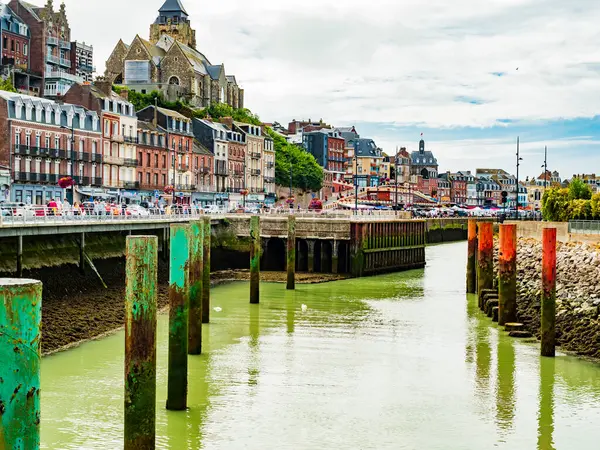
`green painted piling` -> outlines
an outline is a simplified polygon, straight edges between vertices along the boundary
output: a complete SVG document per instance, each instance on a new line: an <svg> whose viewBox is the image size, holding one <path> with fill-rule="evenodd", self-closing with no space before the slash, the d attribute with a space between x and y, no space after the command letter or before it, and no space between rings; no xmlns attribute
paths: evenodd
<svg viewBox="0 0 600 450"><path fill-rule="evenodd" d="M203 289L203 246L204 226L201 221L191 221L190 226L190 282L189 325L188 352L191 355L199 355L202 351L202 325L203 305L202 301Z"/></svg>
<svg viewBox="0 0 600 450"><path fill-rule="evenodd" d="M211 221L210 217L205 217L203 220L204 227L202 264L203 270L202 293L202 323L210 323L210 283L211 261L211 238L212 234Z"/></svg>
<svg viewBox="0 0 600 450"><path fill-rule="evenodd" d="M181 224L171 224L170 229L170 240L171 256L170 261L169 310L169 343L168 366L168 394L166 408L170 410L186 410L187 402L188 331L189 285L189 226Z"/></svg>
<svg viewBox="0 0 600 450"><path fill-rule="evenodd" d="M288 219L288 228L287 251L287 290L295 290L295 272L296 250L296 218L294 215L290 215Z"/></svg>
<svg viewBox="0 0 600 450"><path fill-rule="evenodd" d="M250 236L251 240L250 255L250 304L258 304L260 297L260 266L261 248L260 225L260 216L252 216L250 222Z"/></svg>
<svg viewBox="0 0 600 450"><path fill-rule="evenodd" d="M142 450L155 449L156 382L156 349L158 240L157 236L128 236L126 243L125 341L124 450Z"/></svg>
<svg viewBox="0 0 600 450"><path fill-rule="evenodd" d="M19 450L40 449L40 390L41 324L42 283L36 280L20 279L0 279L0 450Z"/></svg>

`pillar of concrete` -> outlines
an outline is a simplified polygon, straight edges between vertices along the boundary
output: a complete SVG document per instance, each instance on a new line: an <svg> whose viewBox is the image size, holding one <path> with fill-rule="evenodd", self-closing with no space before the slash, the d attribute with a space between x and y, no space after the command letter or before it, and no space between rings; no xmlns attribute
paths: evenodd
<svg viewBox="0 0 600 450"><path fill-rule="evenodd" d="M517 297L516 288L517 266L516 254L517 250L517 230L516 225L510 225L500 224L499 240L498 295L499 299L498 310L498 322L501 327L508 323L513 323L517 322Z"/></svg>
<svg viewBox="0 0 600 450"><path fill-rule="evenodd" d="M556 228L544 228L542 239L543 250L542 259L542 290L541 313L541 356L554 357L555 353L556 292L556 240L557 232Z"/></svg>
<svg viewBox="0 0 600 450"><path fill-rule="evenodd" d="M34 280L20 279L0 279L0 448L9 450L18 449L40 449L40 384L42 283Z"/></svg>
<svg viewBox="0 0 600 450"><path fill-rule="evenodd" d="M86 273L85 272L85 234L83 231L80 236L79 261L79 269L82 274Z"/></svg>
<svg viewBox="0 0 600 450"><path fill-rule="evenodd" d="M295 288L296 255L296 218L294 215L290 215L288 219L288 229L286 262L287 268L287 290L294 290Z"/></svg>
<svg viewBox="0 0 600 450"><path fill-rule="evenodd" d="M155 449L156 371L157 290L158 240L157 236L136 236L126 238L126 280L125 303L126 314L125 329L125 361L124 430L124 450Z"/></svg>
<svg viewBox="0 0 600 450"><path fill-rule="evenodd" d="M23 274L23 237L24 236L20 235L17 238L17 276L18 278L22 278Z"/></svg>
<svg viewBox="0 0 600 450"><path fill-rule="evenodd" d="M478 277L478 289L479 307L482 308L483 304L482 291L485 289L493 289L493 224L490 222L483 222L479 224L478 247L478 265L477 269Z"/></svg>
<svg viewBox="0 0 600 450"><path fill-rule="evenodd" d="M169 297L169 343L168 366L168 394L166 406L168 410L184 410L187 406L187 389L188 349L189 296L189 226L182 224L172 224L170 228L170 245L171 251Z"/></svg>
<svg viewBox="0 0 600 450"><path fill-rule="evenodd" d="M337 274L339 273L339 252L340 242L336 240L334 240L332 246L332 273Z"/></svg>
<svg viewBox="0 0 600 450"><path fill-rule="evenodd" d="M315 247L316 241L311 239L307 240L308 248L308 272L310 273L314 273L315 251Z"/></svg>
<svg viewBox="0 0 600 450"><path fill-rule="evenodd" d="M189 317L188 354L193 355L198 355L202 353L202 313L203 269L202 265L203 261L203 247L204 227L202 221L191 221L190 226L190 294Z"/></svg>

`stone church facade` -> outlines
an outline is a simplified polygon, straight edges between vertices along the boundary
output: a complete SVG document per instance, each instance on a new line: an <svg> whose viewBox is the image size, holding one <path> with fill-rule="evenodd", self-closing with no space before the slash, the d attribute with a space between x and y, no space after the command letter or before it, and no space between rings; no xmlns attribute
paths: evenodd
<svg viewBox="0 0 600 450"><path fill-rule="evenodd" d="M187 13L180 0L167 0L160 9L158 18L150 27L150 41L146 40L137 35L129 46L120 39L106 63L106 78L113 83L127 86L132 91L147 93L156 90L161 91L168 101L184 100L196 107L206 107L215 103L224 103L236 108L244 108L244 90L239 87L235 76L226 74L223 64L214 65L201 53L196 48L196 34L190 23Z"/></svg>

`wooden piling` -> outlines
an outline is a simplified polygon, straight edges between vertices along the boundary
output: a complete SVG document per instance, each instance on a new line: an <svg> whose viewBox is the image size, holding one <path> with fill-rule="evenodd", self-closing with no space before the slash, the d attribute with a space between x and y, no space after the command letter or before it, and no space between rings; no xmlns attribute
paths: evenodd
<svg viewBox="0 0 600 450"><path fill-rule="evenodd" d="M295 290L295 282L296 240L296 218L294 215L290 215L288 219L288 228L287 251L287 290Z"/></svg>
<svg viewBox="0 0 600 450"><path fill-rule="evenodd" d="M212 230L210 217L204 217L203 221L204 227L202 265L203 269L202 292L202 323L210 323L210 284L211 262L211 244Z"/></svg>
<svg viewBox="0 0 600 450"><path fill-rule="evenodd" d="M40 397L41 321L42 282L25 279L0 279L0 449L13 450L40 449Z"/></svg>
<svg viewBox="0 0 600 450"><path fill-rule="evenodd" d="M203 246L204 226L201 221L192 221L190 225L190 294L189 317L188 355L199 355L202 351L202 325L203 305L202 301L203 289Z"/></svg>
<svg viewBox="0 0 600 450"><path fill-rule="evenodd" d="M501 224L499 234L499 243L498 294L499 298L498 311L498 322L500 326L517 321L517 298L516 287L517 265L516 257L517 251L517 227L513 224Z"/></svg>
<svg viewBox="0 0 600 450"><path fill-rule="evenodd" d="M476 259L477 247L477 223L475 219L470 219L468 222L468 249L467 270L466 291L472 294L477 292L477 282L476 269L477 263Z"/></svg>
<svg viewBox="0 0 600 450"><path fill-rule="evenodd" d="M158 238L154 236L131 236L126 238L126 243L125 342L124 450L155 449L156 386L156 349Z"/></svg>
<svg viewBox="0 0 600 450"><path fill-rule="evenodd" d="M542 259L542 289L541 312L541 355L548 357L555 357L555 334L556 286L556 240L557 232L556 228L544 228L542 239L543 250Z"/></svg>
<svg viewBox="0 0 600 450"><path fill-rule="evenodd" d="M477 267L478 281L478 290L479 306L481 309L483 304L482 291L485 289L493 289L493 224L490 222L479 223L478 248L478 263Z"/></svg>
<svg viewBox="0 0 600 450"><path fill-rule="evenodd" d="M260 297L260 264L261 248L260 225L260 216L252 216L250 223L250 236L251 240L250 253L250 304L258 304Z"/></svg>
<svg viewBox="0 0 600 450"><path fill-rule="evenodd" d="M188 335L189 282L189 226L181 224L171 224L170 229L170 245L171 251L169 297L169 343L168 366L168 394L166 406L167 410L186 410L187 402Z"/></svg>

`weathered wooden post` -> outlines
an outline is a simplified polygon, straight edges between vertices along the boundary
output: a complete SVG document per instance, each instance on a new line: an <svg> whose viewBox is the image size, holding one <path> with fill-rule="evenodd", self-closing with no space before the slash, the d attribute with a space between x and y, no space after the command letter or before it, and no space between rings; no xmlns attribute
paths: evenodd
<svg viewBox="0 0 600 450"><path fill-rule="evenodd" d="M0 279L0 449L13 450L40 449L40 400L41 320L42 282L25 279Z"/></svg>
<svg viewBox="0 0 600 450"><path fill-rule="evenodd" d="M482 308L483 304L482 291L485 289L493 289L493 224L490 222L479 223L478 250L478 264L477 268L478 280L478 289L479 307Z"/></svg>
<svg viewBox="0 0 600 450"><path fill-rule="evenodd" d="M517 322L517 306L516 287L517 265L516 257L517 247L517 227L513 224L500 224L499 241L499 252L498 303L498 324L503 327L507 323L513 323Z"/></svg>
<svg viewBox="0 0 600 450"><path fill-rule="evenodd" d="M260 297L260 265L261 247L260 224L260 216L252 216L250 222L250 240L251 238L250 248L250 304L258 304Z"/></svg>
<svg viewBox="0 0 600 450"><path fill-rule="evenodd" d="M477 261L476 263L477 243L477 223L475 219L470 219L468 222L468 248L467 271L466 289L468 293L475 294L477 290L476 279L477 281L476 271Z"/></svg>
<svg viewBox="0 0 600 450"><path fill-rule="evenodd" d="M155 449L156 373L157 289L158 243L157 236L129 236L126 241L126 283L125 306L126 317L125 328L125 348L124 443L124 450Z"/></svg>
<svg viewBox="0 0 600 450"><path fill-rule="evenodd" d="M315 261L315 251L316 241L311 239L307 240L308 248L308 272L310 273L314 273Z"/></svg>
<svg viewBox="0 0 600 450"><path fill-rule="evenodd" d="M541 312L541 355L548 357L555 357L555 334L556 270L556 240L557 232L556 228L544 228L542 239L543 250L542 259L542 289Z"/></svg>
<svg viewBox="0 0 600 450"><path fill-rule="evenodd" d="M294 215L290 215L288 219L288 228L287 251L287 290L295 290L296 247L296 218Z"/></svg>
<svg viewBox="0 0 600 450"><path fill-rule="evenodd" d="M205 217L203 220L204 225L203 242L203 247L202 264L203 270L202 293L202 323L209 323L210 319L210 292L211 252L211 238L212 234L211 221L210 217Z"/></svg>
<svg viewBox="0 0 600 450"><path fill-rule="evenodd" d="M203 305L202 301L203 289L203 246L204 226L201 221L192 221L190 225L190 295L189 318L189 326L188 353L191 355L199 355L202 351L202 325Z"/></svg>
<svg viewBox="0 0 600 450"><path fill-rule="evenodd" d="M184 410L187 405L188 332L189 284L189 226L181 224L172 224L170 228L170 244L171 252L169 298L169 343L168 366L168 394L166 406L167 410Z"/></svg>

